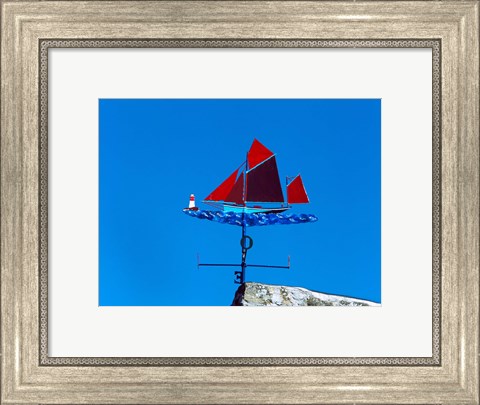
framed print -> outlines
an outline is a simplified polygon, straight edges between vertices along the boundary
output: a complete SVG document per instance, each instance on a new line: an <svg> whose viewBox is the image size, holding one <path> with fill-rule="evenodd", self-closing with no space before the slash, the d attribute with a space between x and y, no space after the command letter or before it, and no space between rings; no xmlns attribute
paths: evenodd
<svg viewBox="0 0 480 405"><path fill-rule="evenodd" d="M41 44L49 52L50 94L48 132L39 148L48 154L49 167L43 166L43 176L49 179L48 205L68 208L51 210L48 216L48 244L44 242L44 257L48 246L48 265L44 267L43 306L50 319L48 334L44 336L45 362L57 362L57 357L126 356L133 365L147 357L162 357L157 363L176 361L209 363L220 357L228 357L231 364L289 363L334 363L337 356L350 357L350 365L368 362L367 357L385 357L387 363L438 362L438 321L432 321L432 312L439 313L438 291L424 294L438 284L438 265L433 264L432 248L440 252L432 237L440 201L432 199L432 176L438 179L439 136L430 138L433 97L438 97L439 81L432 82L432 61L438 57L436 49L400 49L390 53L377 48L354 50L319 41L312 46L298 41L296 49L272 48L260 51L254 41L236 41L234 50L195 48L198 42L190 41L190 48L170 50L163 41L145 43L149 48L102 52L68 48L65 39L58 50L51 41ZM291 181L280 180L284 162L292 166L302 166L300 208L282 200L290 198ZM135 81L135 89L122 89L123 99L112 97L121 79L141 66L151 66L154 81ZM270 333L251 339L244 333L230 335L230 329L247 330L254 322L271 331L278 329L278 315L294 324L272 342ZM293 57L302 65L303 82L296 80L282 87L283 98L269 98L280 80L294 69L287 61ZM271 177L273 201L248 201L263 173L256 176L257 169ZM193 63L209 68L201 72L202 81L191 79L184 85L172 80L173 72ZM359 71L342 85L328 88L328 79L339 65L356 65ZM346 356L345 347L334 342L351 334L358 323L371 325ZM313 327L311 340L292 346L295 330L308 330L318 323L336 332L318 335ZM411 151L409 171L393 172L399 148L407 148L416 141L415 153ZM71 74L80 66L97 66L94 79L73 82L59 72ZM224 186L229 193L245 194L246 212L235 212L239 205L220 198ZM98 120L78 120L78 99L98 110ZM186 208L191 192L184 187L196 184L212 190ZM94 347L71 343L88 339L83 333L92 328L98 332ZM408 265L408 256L399 256L396 245L415 253L420 266ZM148 332L139 324L136 337L123 331L123 323L146 323ZM231 154L243 148L246 162L231 168ZM397 223L397 210L408 211L411 189L417 190L414 207ZM222 93L222 71L239 78ZM255 308L247 317L237 308L224 308L232 304L277 308ZM380 76L385 71L405 78L400 85ZM415 318L402 316L408 303L416 302ZM226 175L212 175L224 155L228 156L223 165ZM400 93L409 97L414 93L416 102L400 103ZM328 311L312 311L308 306L333 306ZM346 311L337 306L379 307ZM406 58L414 70L397 69ZM342 263L342 250L357 251ZM408 290L412 300L400 299L401 290ZM155 324L170 324L174 312L174 326L158 329ZM76 243L83 245L83 257L76 255ZM383 333L373 332L375 323L384 325ZM204 174L192 177L190 166L198 173L205 166ZM99 163L85 166L74 158ZM263 66L246 76L249 66ZM423 142L420 128L429 126ZM176 263L174 271L160 262ZM122 314L120 323L116 325L114 313ZM436 47L436 43L415 43L410 44ZM261 129L261 141L251 136ZM352 98L331 98L342 93ZM141 345L128 344L141 338ZM389 184L398 185L388 193ZM137 197L143 206L134 206ZM406 115L416 119L401 120Z"/></svg>
<svg viewBox="0 0 480 405"><path fill-rule="evenodd" d="M320 403L373 403L478 404L478 240L478 139L478 1L425 2L174 2L6 2L2 4L1 184L2 188L1 399L4 403Z"/></svg>

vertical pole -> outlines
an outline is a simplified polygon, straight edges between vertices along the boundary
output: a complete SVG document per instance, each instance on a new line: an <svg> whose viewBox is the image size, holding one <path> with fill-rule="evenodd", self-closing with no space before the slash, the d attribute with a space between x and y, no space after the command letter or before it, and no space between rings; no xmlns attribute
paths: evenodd
<svg viewBox="0 0 480 405"><path fill-rule="evenodd" d="M247 193L247 172L249 168L248 167L248 152L247 154L245 164L245 171L243 189L243 199L244 207L246 207Z"/></svg>
<svg viewBox="0 0 480 405"><path fill-rule="evenodd" d="M241 284L245 283L246 275L246 257L247 253L246 244L246 225L245 214L247 195L247 172L249 168L248 165L248 151L246 155L245 166L245 170L244 183L243 192L244 210L242 214L242 251L241 274L241 278L240 280Z"/></svg>
<svg viewBox="0 0 480 405"><path fill-rule="evenodd" d="M246 229L245 212L243 212L242 215L242 240L241 238L242 252L241 273L240 283L242 284L245 283L246 271L246 257L247 253L246 244Z"/></svg>
<svg viewBox="0 0 480 405"><path fill-rule="evenodd" d="M287 195L287 207L288 205L288 184L289 178L290 177L286 176L286 190L285 188ZM284 203L282 203L282 206L284 206Z"/></svg>

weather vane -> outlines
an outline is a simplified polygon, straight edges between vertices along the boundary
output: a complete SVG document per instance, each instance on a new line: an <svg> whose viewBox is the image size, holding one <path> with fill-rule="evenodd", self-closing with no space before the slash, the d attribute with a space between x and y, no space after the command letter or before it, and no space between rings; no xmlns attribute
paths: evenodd
<svg viewBox="0 0 480 405"><path fill-rule="evenodd" d="M241 226L242 232L240 243L242 250L241 263L237 264L213 263L200 263L198 258L198 266L239 267L240 271L235 271L235 283L242 285L245 281L247 267L280 268L290 268L290 257L288 257L288 265L283 266L256 264L247 264L247 251L253 247L253 239L246 234L246 227L280 224L296 224L314 222L319 219L313 214L288 214L284 212L291 208L291 204L308 204L309 200L302 179L300 175L286 178L287 201L285 201L278 171L275 154L254 138L245 160L229 177L207 196L203 202L217 208L217 210L201 210L195 206L195 196L191 194L189 206L182 211L193 217L215 221L220 223Z"/></svg>

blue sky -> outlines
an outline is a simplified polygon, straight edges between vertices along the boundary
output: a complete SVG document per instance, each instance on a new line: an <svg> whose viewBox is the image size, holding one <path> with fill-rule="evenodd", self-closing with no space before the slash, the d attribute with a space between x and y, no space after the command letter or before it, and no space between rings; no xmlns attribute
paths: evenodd
<svg viewBox="0 0 480 405"><path fill-rule="evenodd" d="M285 265L290 254L291 269L247 269L246 281L304 287L316 291L381 301L381 169L381 99L100 99L99 107L99 304L107 306L200 305L230 305L238 285L233 282L234 268L197 268L197 252L202 262L240 263L241 250L240 246L241 228L193 218L183 214L191 193L195 194L197 205L202 209L211 209L200 202L245 160L246 153L255 137L276 154L281 179L301 173L311 204L294 206L290 212L315 214L319 220L313 224L281 225L248 228L248 234L254 239L254 246L248 253L248 262Z"/></svg>

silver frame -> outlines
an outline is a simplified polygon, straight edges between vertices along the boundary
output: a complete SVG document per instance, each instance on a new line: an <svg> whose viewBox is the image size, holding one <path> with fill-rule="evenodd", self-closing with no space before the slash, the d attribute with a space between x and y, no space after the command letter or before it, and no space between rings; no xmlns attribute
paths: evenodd
<svg viewBox="0 0 480 405"><path fill-rule="evenodd" d="M357 40L353 39L331 40L286 40L282 39L262 40L154 40L96 40L88 39L56 40L48 39L40 41L39 88L40 110L40 157L39 188L40 214L40 287L40 365L64 365L79 366L83 365L138 366L213 366L256 366L260 365L277 366L310 366L315 365L332 366L378 365L401 366L411 365L422 366L437 366L441 364L441 346L440 327L441 305L440 277L441 267L440 225L441 143L440 102L441 70L440 40ZM263 48L404 48L431 48L432 54L432 238L432 357L308 357L172 357L107 357L101 358L73 357L48 357L48 350L48 51L52 48Z"/></svg>
<svg viewBox="0 0 480 405"><path fill-rule="evenodd" d="M479 274L479 105L478 72L479 40L478 1L367 1L363 2L283 1L274 2L182 1L45 1L2 1L1 78L1 395L2 403L305 403L376 403L479 404ZM434 166L433 267L438 266L438 285L434 284L433 357L416 359L389 358L335 358L193 359L49 358L46 351L46 233L46 121L45 62L41 49L56 45L107 46L147 45L187 46L248 46L263 47L314 46L377 46L395 47L410 44L429 44L438 56L438 71L434 60L433 150ZM435 100L435 78L438 73L438 106ZM434 146L438 132L438 150Z"/></svg>

